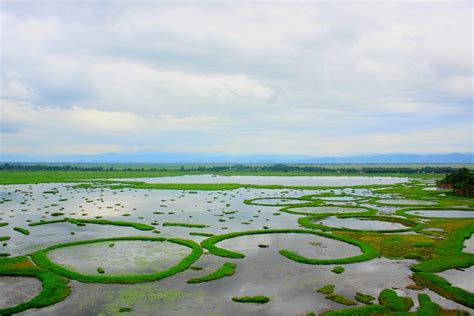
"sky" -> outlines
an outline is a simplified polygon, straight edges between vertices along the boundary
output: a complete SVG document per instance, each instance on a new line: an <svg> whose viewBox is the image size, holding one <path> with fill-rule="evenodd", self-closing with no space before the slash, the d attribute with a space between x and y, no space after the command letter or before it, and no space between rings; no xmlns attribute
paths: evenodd
<svg viewBox="0 0 474 316"><path fill-rule="evenodd" d="M211 1L200 2L168 1L0 1L1 104L0 121L0 152L6 155L94 155L108 153L212 153L228 155L282 155L337 156L394 153L444 153L473 151L473 4L469 1L404 2L382 1L281 2Z"/></svg>

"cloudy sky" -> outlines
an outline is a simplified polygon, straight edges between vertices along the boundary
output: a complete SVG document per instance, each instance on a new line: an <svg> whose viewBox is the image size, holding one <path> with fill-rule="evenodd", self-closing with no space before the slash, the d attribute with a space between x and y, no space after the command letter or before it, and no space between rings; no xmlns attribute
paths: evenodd
<svg viewBox="0 0 474 316"><path fill-rule="evenodd" d="M1 99L0 144L2 154L59 155L146 152L239 154L287 154L321 156L338 156L379 153L444 153L473 151L473 6L470 1L428 2L291 2L191 2L1 1Z"/></svg>

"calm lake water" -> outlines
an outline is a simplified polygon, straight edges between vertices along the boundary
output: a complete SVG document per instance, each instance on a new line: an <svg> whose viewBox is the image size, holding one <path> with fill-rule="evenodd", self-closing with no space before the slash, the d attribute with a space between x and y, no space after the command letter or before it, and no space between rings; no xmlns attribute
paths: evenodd
<svg viewBox="0 0 474 316"><path fill-rule="evenodd" d="M140 181L150 183L237 183L244 184L267 185L307 186L354 186L352 185L393 184L407 182L409 178L403 177L377 177L355 176L292 176L288 177L282 176L225 176L207 174L203 175L190 175L167 177L144 178L124 179L115 179L113 180L132 181Z"/></svg>
<svg viewBox="0 0 474 316"><path fill-rule="evenodd" d="M130 307L134 315L181 315L292 315L336 309L345 307L327 299L315 290L327 284L335 284L335 292L353 300L356 292L377 296L381 289L395 287L416 300L418 292L405 289L412 281L410 267L415 261L378 258L366 262L344 265L346 271L340 275L331 272L335 265L310 265L294 262L277 253L284 248L311 258L338 258L360 254L359 248L343 242L318 236L299 234L265 234L224 240L217 246L244 253L244 259L223 258L208 254L202 256L194 265L203 270L187 270L159 281L133 285L115 284L89 284L71 281L72 294L61 303L41 309L26 311L24 315L114 315L123 307ZM283 206L247 205L244 200L259 198L256 202L275 204L296 203L291 198L312 195L316 198L329 194L339 195L334 200L326 198L327 205L294 209L317 213L330 211L344 213L363 209L351 209L335 203L354 203L362 197L382 199L397 198L389 194L381 194L374 190L349 188L309 190L295 189L245 189L213 191L111 189L107 188L74 189L72 184L46 184L0 186L0 221L9 224L0 228L0 236L7 236L12 239L0 244L0 252L7 252L13 256L26 254L51 245L70 241L112 237L136 236L173 237L193 240L198 243L206 238L189 233L201 232L217 234L259 229L300 228L297 221L300 215L278 212ZM52 260L70 269L96 275L98 266L104 268L106 274L121 274L127 272L140 274L160 271L175 264L189 252L188 248L164 242L121 241L110 247L108 242L59 249L48 254ZM197 176L154 178L157 183L166 179L181 183L186 178L202 184L203 179L217 182L261 181L253 183L327 186L338 185L390 183L404 181L405 178L353 177L218 177ZM40 226L28 226L31 222L59 219L63 217L93 219L97 217L109 220L137 222L154 226L159 233L137 230L133 228L90 224L79 226L64 222ZM16 281L6 277L0 277L0 295L9 296L8 301L23 301L36 293L38 285L29 279ZM399 224L376 221L344 220L328 218L326 224L361 229L397 229L406 227ZM204 276L216 270L226 262L237 263L235 276L198 284L187 284L188 279ZM265 295L270 297L270 303L262 305L233 303L231 297L245 295ZM426 290L435 302L449 308L460 308L457 304ZM163 226L163 222L205 224L210 227L195 228ZM390 206L368 205L380 213L398 209ZM12 229L16 226L30 230L28 237ZM65 213L61 216L52 216L56 213ZM269 246L262 249L259 244Z"/></svg>

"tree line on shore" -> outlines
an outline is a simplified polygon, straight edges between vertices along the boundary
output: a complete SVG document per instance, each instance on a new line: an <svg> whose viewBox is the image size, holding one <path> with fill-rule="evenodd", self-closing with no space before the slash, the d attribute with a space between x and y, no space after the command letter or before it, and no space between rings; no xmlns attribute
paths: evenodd
<svg viewBox="0 0 474 316"><path fill-rule="evenodd" d="M306 165L290 165L284 164L260 165L245 165L241 164L229 165L215 165L199 166L189 165L172 168L168 168L152 166L129 166L119 165L115 166L107 165L89 165L85 164L81 165L59 164L26 164L4 163L0 165L0 170L5 171L136 171L160 171L199 172L219 173L228 172L266 172L293 173L297 172L306 173L371 173L375 174L380 173L395 173L418 174L422 173L435 174L445 174L454 172L459 169L449 166L425 166L421 167L403 166L362 166L358 167L340 165L342 166Z"/></svg>

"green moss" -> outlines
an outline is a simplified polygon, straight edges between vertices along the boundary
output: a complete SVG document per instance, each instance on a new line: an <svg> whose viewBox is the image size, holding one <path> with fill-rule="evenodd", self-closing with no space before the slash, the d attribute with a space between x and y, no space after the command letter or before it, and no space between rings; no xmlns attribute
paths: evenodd
<svg viewBox="0 0 474 316"><path fill-rule="evenodd" d="M60 212L55 212L51 213L51 215L52 216L56 217L66 215L64 213Z"/></svg>
<svg viewBox="0 0 474 316"><path fill-rule="evenodd" d="M60 275L83 282L92 283L135 283L155 281L171 276L187 269L202 255L202 250L200 246L191 240L176 239L170 238L149 237L127 236L129 237L107 238L90 240L78 241L54 245L36 252L31 255L34 262L40 267L48 269L53 272ZM182 245L192 249L191 253L184 258L176 265L166 270L149 274L129 275L115 275L111 276L99 275L86 275L75 271L69 270L53 262L48 258L47 253L52 250L61 248L94 243L123 241L136 240L158 242L170 242Z"/></svg>
<svg viewBox="0 0 474 316"><path fill-rule="evenodd" d="M337 303L348 306L355 305L357 305L357 303L351 300L350 300L343 296L338 294L333 294L335 293L327 295L325 297L330 300Z"/></svg>
<svg viewBox="0 0 474 316"><path fill-rule="evenodd" d="M376 298L370 295L365 294L358 292L357 292L355 296L355 299L359 302L369 305L373 304L372 301Z"/></svg>
<svg viewBox="0 0 474 316"><path fill-rule="evenodd" d="M28 230L24 228L18 227L16 227L12 228L16 231L21 233L25 235L29 235L30 234L29 230Z"/></svg>
<svg viewBox="0 0 474 316"><path fill-rule="evenodd" d="M0 241L6 241L10 240L10 237L8 236L1 236L0 239Z"/></svg>
<svg viewBox="0 0 474 316"><path fill-rule="evenodd" d="M203 224L179 223L173 222L172 222L165 222L161 225L164 226L181 227L198 228L205 228L210 226Z"/></svg>
<svg viewBox="0 0 474 316"><path fill-rule="evenodd" d="M234 275L235 273L236 263L226 262L220 268L213 272L205 276L188 280L187 283L194 284L205 282L207 282L225 277Z"/></svg>
<svg viewBox="0 0 474 316"><path fill-rule="evenodd" d="M345 268L341 266L337 266L331 270L333 273L340 274L344 272L345 270Z"/></svg>
<svg viewBox="0 0 474 316"><path fill-rule="evenodd" d="M251 303L264 304L269 302L270 300L268 297L259 295L260 296L250 296L234 297L233 296L232 301L240 303Z"/></svg>
<svg viewBox="0 0 474 316"><path fill-rule="evenodd" d="M409 297L402 297L398 296L394 290L390 289L384 289L379 295L379 303L383 306L392 311L397 312L405 312L409 311L414 304L412 299Z"/></svg>
<svg viewBox="0 0 474 316"><path fill-rule="evenodd" d="M335 286L330 284L326 285L325 285L317 290L317 292L324 294L332 294L334 292Z"/></svg>
<svg viewBox="0 0 474 316"><path fill-rule="evenodd" d="M49 306L61 301L71 293L68 284L68 280L45 269L36 266L26 257L0 258L0 276L18 276L33 277L39 279L42 284L42 289L40 293L29 301L13 306L0 309L0 315L8 315L21 312L33 308L39 308Z"/></svg>

